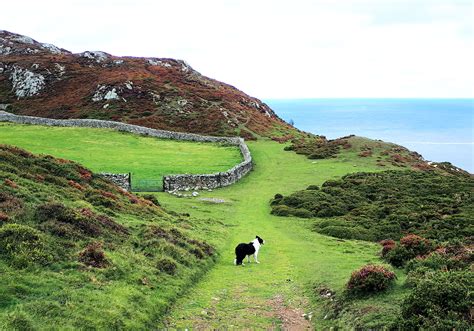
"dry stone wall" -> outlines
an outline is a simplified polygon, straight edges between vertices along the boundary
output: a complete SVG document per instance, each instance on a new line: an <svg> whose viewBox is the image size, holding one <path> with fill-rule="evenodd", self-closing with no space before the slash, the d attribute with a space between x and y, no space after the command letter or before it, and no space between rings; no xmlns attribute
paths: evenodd
<svg viewBox="0 0 474 331"><path fill-rule="evenodd" d="M167 139L184 140L189 141L204 142L225 143L238 146L243 157L243 162L224 172L209 174L189 174L169 175L163 177L163 189L168 192L182 190L189 190L212 189L227 186L233 184L247 174L252 168L252 158L249 150L243 139L238 137L224 137L206 136L195 134L153 129L140 126L111 121L88 119L64 119L66 120L43 118L39 117L15 115L4 111L0 111L0 122L9 122L21 124L29 124L50 126L73 127L83 127L109 129L141 135ZM130 190L130 186L126 187L119 185ZM120 174L114 174L120 176Z"/></svg>
<svg viewBox="0 0 474 331"><path fill-rule="evenodd" d="M131 174L129 173L124 174L104 173L99 173L99 175L109 180L118 186L128 191L131 191Z"/></svg>

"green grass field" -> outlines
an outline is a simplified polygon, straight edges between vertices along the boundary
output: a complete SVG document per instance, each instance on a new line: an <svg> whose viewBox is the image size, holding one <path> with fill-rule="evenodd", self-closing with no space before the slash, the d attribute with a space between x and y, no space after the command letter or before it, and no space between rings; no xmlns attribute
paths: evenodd
<svg viewBox="0 0 474 331"><path fill-rule="evenodd" d="M259 329L304 327L306 322L300 315L313 312L312 326L318 329L327 329L333 326L345 328L360 324L377 327L390 320L397 309L397 304L406 291L402 286L404 274L399 270L397 285L386 293L355 302L350 312L345 312L336 319L325 318L327 303L320 298L317 288L326 287L340 294L352 271L367 263L380 263L377 244L367 242L336 239L312 232L312 220L290 217L271 216L269 202L276 193L289 194L313 184L320 184L329 179L338 178L348 173L362 171L379 171L387 169L376 166L375 157L362 158L351 152L342 153L337 158L322 160L309 160L305 156L283 151L283 145L270 141L260 140L248 143L255 163L254 170L235 185L210 192L203 192L196 198L180 199L166 193L156 193L161 204L168 210L189 214L193 217L209 220L210 232L200 234L217 246L219 257L216 264L174 306L166 315L161 327L176 329L193 328L238 328ZM219 167L228 168L239 161L238 150L205 144L186 143L145 138L109 131L89 129L49 128L1 124L0 142L20 146L37 153L41 152L75 160L97 171L126 172L133 168L137 177L182 172L210 172ZM234 267L234 246L240 242L250 242L258 234L266 240L259 258L261 264L248 264L244 267ZM224 199L224 204L199 200L203 198ZM153 173L152 165L158 167L160 172Z"/></svg>
<svg viewBox="0 0 474 331"><path fill-rule="evenodd" d="M189 173L193 174L218 172L227 170L241 161L240 151L234 146L224 146L217 144L168 140L141 136L109 130L86 128L75 128L51 127L5 123L0 123L0 144L9 144L24 148L34 153L51 155L79 162L95 172L132 173L132 184L138 189L144 189L149 185L161 185L162 175Z"/></svg>
<svg viewBox="0 0 474 331"><path fill-rule="evenodd" d="M277 217L270 214L269 202L275 193L288 194L312 184L321 184L328 179L337 178L347 173L361 171L380 171L371 158L361 158L351 153L343 154L337 159L312 161L292 152L283 152L283 145L266 141L248 142L255 162L255 170L235 185L212 192L203 192L201 197L225 199L226 203L214 204L196 199L181 200L167 194L158 194L158 198L165 207L173 210L190 212L193 216L214 218L229 226L231 235L220 243L222 255L217 264L186 296L179 301L166 320L166 326L180 329L188 327L203 328L266 328L279 327L291 328L299 326L281 323L285 318L300 317L302 313L314 312L313 324L318 329L337 326L344 327L354 322L351 315L346 315L337 321L323 318L325 314L324 303L313 288L321 286L327 287L340 293L353 270L367 263L381 263L377 254L380 248L377 244L360 241L341 240L320 235L310 230L312 222L306 219ZM386 312L394 309L394 304L406 292L401 286L404 277L402 272L397 272L399 278L396 287L385 294L354 303L356 311L371 311L370 315L359 317L367 319L366 323L370 325L384 322L392 316L384 316ZM233 250L237 243L250 241L258 234L266 240L259 258L261 264L248 264L244 267L234 267L233 262Z"/></svg>

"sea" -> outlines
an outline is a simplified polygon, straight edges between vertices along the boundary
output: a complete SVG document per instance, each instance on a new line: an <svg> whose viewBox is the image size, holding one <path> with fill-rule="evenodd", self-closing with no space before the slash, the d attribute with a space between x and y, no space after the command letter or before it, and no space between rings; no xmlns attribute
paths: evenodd
<svg viewBox="0 0 474 331"><path fill-rule="evenodd" d="M426 160L439 162L447 161L474 174L474 99L270 99L264 101L283 119L300 129L332 139L351 134L396 143L406 147L423 155Z"/></svg>

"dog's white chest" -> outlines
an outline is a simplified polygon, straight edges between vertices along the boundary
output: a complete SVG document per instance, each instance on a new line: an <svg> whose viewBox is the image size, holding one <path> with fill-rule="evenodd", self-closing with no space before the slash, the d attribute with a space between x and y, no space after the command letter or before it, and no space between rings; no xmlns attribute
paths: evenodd
<svg viewBox="0 0 474 331"><path fill-rule="evenodd" d="M259 250L261 245L260 244L258 240L259 239L256 239L252 241L252 243L255 249L255 253L257 254Z"/></svg>

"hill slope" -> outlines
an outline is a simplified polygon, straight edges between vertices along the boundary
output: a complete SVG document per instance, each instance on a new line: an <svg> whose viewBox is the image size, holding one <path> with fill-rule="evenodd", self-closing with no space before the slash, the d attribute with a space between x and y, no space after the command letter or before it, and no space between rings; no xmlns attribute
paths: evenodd
<svg viewBox="0 0 474 331"><path fill-rule="evenodd" d="M263 102L247 95L234 87L202 75L183 61L165 58L118 57L99 51L91 51L75 54L50 44L40 43L28 37L0 30L0 110L7 110L18 114L57 118L89 118L108 119L160 129L216 135L239 135L245 138L252 138L256 135L268 137L296 131L279 117Z"/></svg>
<svg viewBox="0 0 474 331"><path fill-rule="evenodd" d="M0 276L0 329L48 329L54 324L66 329L105 328L151 329L162 317L165 311L181 292L209 267L216 255L213 246L200 239L204 233L213 237L219 237L220 223L191 219L186 215L170 214L153 202L128 193L92 173L76 163L47 156L35 156L21 149L0 145Z"/></svg>

